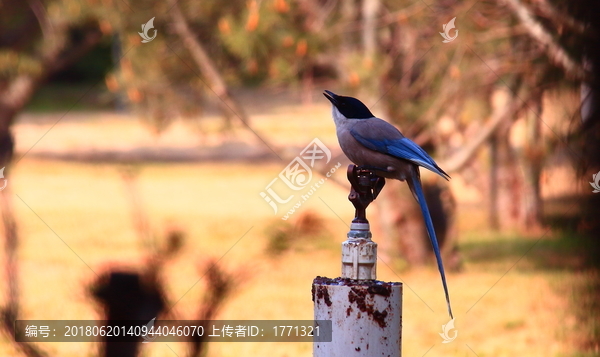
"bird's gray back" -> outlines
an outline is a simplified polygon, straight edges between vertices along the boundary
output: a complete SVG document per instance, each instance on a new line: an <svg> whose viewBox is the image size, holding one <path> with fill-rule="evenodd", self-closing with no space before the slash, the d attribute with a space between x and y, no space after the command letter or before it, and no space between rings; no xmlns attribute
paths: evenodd
<svg viewBox="0 0 600 357"><path fill-rule="evenodd" d="M348 129L353 130L358 133L363 137L381 140L398 140L404 138L404 136L396 127L385 121L375 117L370 119L356 120L348 120Z"/></svg>

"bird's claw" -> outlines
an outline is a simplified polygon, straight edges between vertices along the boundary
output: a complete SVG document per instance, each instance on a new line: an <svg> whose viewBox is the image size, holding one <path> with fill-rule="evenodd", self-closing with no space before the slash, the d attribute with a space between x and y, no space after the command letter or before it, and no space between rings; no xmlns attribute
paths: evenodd
<svg viewBox="0 0 600 357"><path fill-rule="evenodd" d="M366 216L366 208L378 195L385 184L385 179L379 176L370 168L363 166L350 165L347 172L348 178L351 184L351 191L348 197L355 207L356 211L355 219L352 221L355 223L368 223Z"/></svg>

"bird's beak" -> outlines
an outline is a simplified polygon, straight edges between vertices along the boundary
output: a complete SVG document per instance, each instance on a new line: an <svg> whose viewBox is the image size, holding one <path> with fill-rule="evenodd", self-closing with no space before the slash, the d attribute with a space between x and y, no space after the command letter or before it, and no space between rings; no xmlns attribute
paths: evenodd
<svg viewBox="0 0 600 357"><path fill-rule="evenodd" d="M331 91L325 90L323 94L334 106L337 106L338 101L337 100L338 95L337 95Z"/></svg>

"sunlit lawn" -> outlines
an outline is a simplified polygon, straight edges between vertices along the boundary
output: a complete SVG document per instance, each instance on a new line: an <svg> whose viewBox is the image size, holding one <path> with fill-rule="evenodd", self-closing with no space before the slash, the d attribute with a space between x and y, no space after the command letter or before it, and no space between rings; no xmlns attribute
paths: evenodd
<svg viewBox="0 0 600 357"><path fill-rule="evenodd" d="M340 274L338 245L344 240L353 212L345 189L329 181L301 207L299 214L311 210L326 219L328 244L298 246L275 260L264 254L267 241L266 227L279 219L259 194L287 163L274 163L254 165L247 163L139 164L138 189L153 230L160 237L168 227L177 226L187 232L184 249L165 271L169 301L179 319L193 318L203 290L204 261L213 256L229 269L244 269L248 278L239 288L220 314L221 319L312 319L311 282L316 275L335 277ZM461 248L465 267L460 273L450 272L448 278L459 337L453 343L441 344L441 325L448 322L443 293L437 271L432 268L393 271L380 261L378 272L380 280L404 282L403 319L403 356L575 356L577 336L581 332L573 309L575 284L585 285L587 276L568 261L558 261L551 269L540 262L559 256L564 247L559 244L561 236L551 230L533 248L540 235L529 237L493 234L480 229L485 225L481 206L463 205L460 210ZM15 166L9 180L21 241L19 252L22 319L94 319L99 317L97 308L87 294L87 287L95 277L109 267L139 268L144 264L147 251L141 246L131 219L130 203L118 164L45 161L26 157ZM311 356L311 344L282 343L215 343L209 346L209 356ZM75 343L49 343L40 345L53 356L88 356L94 353L94 345ZM185 356L184 345L177 343L143 345L145 356ZM0 342L0 355L17 355L12 346L3 336ZM334 174L344 182L345 169ZM315 137L310 129L305 138ZM62 135L58 127L54 136Z"/></svg>

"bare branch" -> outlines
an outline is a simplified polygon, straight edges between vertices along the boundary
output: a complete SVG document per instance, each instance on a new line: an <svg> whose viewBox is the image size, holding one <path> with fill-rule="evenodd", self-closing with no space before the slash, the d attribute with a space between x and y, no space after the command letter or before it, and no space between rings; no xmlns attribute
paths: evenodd
<svg viewBox="0 0 600 357"><path fill-rule="evenodd" d="M122 169L121 176L125 184L127 192L129 196L131 207L131 214L135 229L139 240L140 246L146 248L152 244L152 233L147 215L142 204L142 200L139 193L138 184L139 170L131 166Z"/></svg>
<svg viewBox="0 0 600 357"><path fill-rule="evenodd" d="M220 99L219 103L224 114L231 112L267 146L274 153L281 158L275 145L256 132L250 125L250 118L238 101L231 96L225 83L216 66L210 58L199 40L195 37L182 13L177 0L171 0L172 8L171 13L175 31L183 41L184 45L191 55L202 74L208 81L207 85Z"/></svg>
<svg viewBox="0 0 600 357"><path fill-rule="evenodd" d="M478 150L491 136L499 127L501 123L512 119L518 111L519 111L525 106L529 99L529 98L523 101L518 100L515 95L510 97L512 98L506 107L502 110L498 109L493 113L492 117L489 121L476 137L472 139L458 152L440 164L444 169L448 173L459 171L471 160Z"/></svg>
<svg viewBox="0 0 600 357"><path fill-rule="evenodd" d="M204 321L208 321L214 319L229 297L239 288L242 283L248 279L248 272L241 269L235 272L228 272L220 265L218 260L210 259L206 264L206 289L201 301L197 315L197 320ZM205 337L199 336L195 336L190 339L191 346L188 357L199 357L205 355L208 347Z"/></svg>
<svg viewBox="0 0 600 357"><path fill-rule="evenodd" d="M576 32L582 35L586 30L585 25L563 11L561 12L557 11L555 7L546 0L537 0L534 4L537 6L536 9L539 14L550 19L553 23L557 23L563 25Z"/></svg>
<svg viewBox="0 0 600 357"><path fill-rule="evenodd" d="M550 34L546 31L542 25L535 20L529 9L522 4L519 0L505 0L514 13L519 19L533 38L544 46L551 60L565 69L568 74L578 79L584 79L585 72L581 65L575 62L565 51L560 45L556 43Z"/></svg>
<svg viewBox="0 0 600 357"><path fill-rule="evenodd" d="M472 40L477 43L485 43L491 41L508 38L513 36L522 35L526 35L528 32L526 28L522 25L513 25L515 26L510 26L498 28L494 28L490 30L477 35L478 36Z"/></svg>
<svg viewBox="0 0 600 357"><path fill-rule="evenodd" d="M43 36L47 41L56 36L56 34L51 22L47 19L47 13L44 6L40 0L30 0L29 3L31 9L39 23Z"/></svg>
<svg viewBox="0 0 600 357"><path fill-rule="evenodd" d="M204 48L194 35L191 30L179 7L178 1L173 0L171 12L174 28L179 37L183 40L184 45L191 55L202 74L208 80L210 88L229 109L245 123L249 123L249 118L241 106L233 99L229 93L226 85L217 68L207 54Z"/></svg>
<svg viewBox="0 0 600 357"><path fill-rule="evenodd" d="M338 0L328 0L322 4L318 1L312 0L303 0L298 3L299 7L305 16L305 28L308 32L315 33L321 32L325 25L327 19L335 8Z"/></svg>
<svg viewBox="0 0 600 357"><path fill-rule="evenodd" d="M376 28L383 28L391 24L400 22L423 10L427 6L422 2L415 2L400 10L392 12L387 12L376 19ZM362 31L365 25L364 22L357 21L353 19L347 18L332 25L323 36L326 38L333 38L345 32L353 32ZM352 2L342 1L342 6L351 6Z"/></svg>
<svg viewBox="0 0 600 357"><path fill-rule="evenodd" d="M5 90L0 93L0 110L6 110L3 108L17 108L17 110L23 107L32 95L35 88L36 79L32 75L22 74L10 81Z"/></svg>
<svg viewBox="0 0 600 357"><path fill-rule="evenodd" d="M30 6L38 20L44 36L44 43L40 60L42 69L34 74L27 73L21 74L10 80L4 90L0 91L0 132L6 132L12 123L16 114L24 107L44 81L51 75L74 63L93 48L100 41L102 34L98 31L87 32L84 40L71 46L65 52L65 38L70 28L66 26L50 24L42 4L38 1L31 1Z"/></svg>
<svg viewBox="0 0 600 357"><path fill-rule="evenodd" d="M31 9L39 23L43 35L42 50L42 59L44 64L53 63L59 56L65 47L67 42L67 32L68 28L63 24L53 24L49 18L43 3L39 0L30 0L29 3Z"/></svg>

